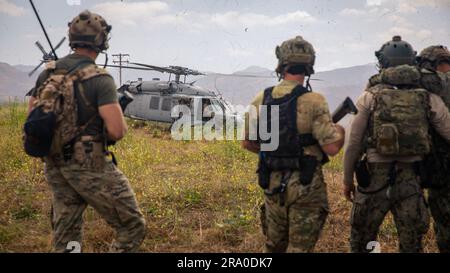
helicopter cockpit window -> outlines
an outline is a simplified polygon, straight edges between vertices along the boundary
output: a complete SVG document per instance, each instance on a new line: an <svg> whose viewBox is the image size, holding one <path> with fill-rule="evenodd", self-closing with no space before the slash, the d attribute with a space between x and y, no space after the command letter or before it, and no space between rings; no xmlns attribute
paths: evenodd
<svg viewBox="0 0 450 273"><path fill-rule="evenodd" d="M164 111L170 111L171 109L171 100L170 98L167 98L163 99L161 110Z"/></svg>
<svg viewBox="0 0 450 273"><path fill-rule="evenodd" d="M192 100L187 98L181 98L179 99L175 102L179 105L185 105L189 107L190 108L192 108Z"/></svg>
<svg viewBox="0 0 450 273"><path fill-rule="evenodd" d="M207 119L212 117L212 111L214 111L214 107L211 104L211 100L207 99L202 99L203 120L206 121Z"/></svg>
<svg viewBox="0 0 450 273"><path fill-rule="evenodd" d="M216 111L220 109L221 111L225 112L225 110L226 110L224 106L220 101L216 100L211 100L213 106L214 105L216 109Z"/></svg>
<svg viewBox="0 0 450 273"><path fill-rule="evenodd" d="M153 109L158 110L159 108L160 97L153 96L152 98L151 96L150 105L150 109Z"/></svg>

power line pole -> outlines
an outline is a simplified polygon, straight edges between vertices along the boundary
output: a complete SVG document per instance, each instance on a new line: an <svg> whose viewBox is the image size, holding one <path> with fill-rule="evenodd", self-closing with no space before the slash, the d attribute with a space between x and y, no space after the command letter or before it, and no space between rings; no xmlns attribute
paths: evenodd
<svg viewBox="0 0 450 273"><path fill-rule="evenodd" d="M118 61L117 59L113 60L113 63L119 65L119 80L121 86L122 84L122 64L124 63L128 64L129 62L129 60L127 58L125 61L125 58L131 56L128 54L124 54L120 53L118 54L112 54L113 58L118 58Z"/></svg>

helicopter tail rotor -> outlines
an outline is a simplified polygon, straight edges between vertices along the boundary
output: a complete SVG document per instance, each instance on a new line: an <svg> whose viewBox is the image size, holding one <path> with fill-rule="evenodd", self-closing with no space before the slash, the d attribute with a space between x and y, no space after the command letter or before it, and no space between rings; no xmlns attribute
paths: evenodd
<svg viewBox="0 0 450 273"><path fill-rule="evenodd" d="M30 76L36 72L42 65L43 63L44 65L45 61L41 61L39 65L34 68L33 70L28 73L28 76Z"/></svg>
<svg viewBox="0 0 450 273"><path fill-rule="evenodd" d="M48 54L47 53L44 49L42 45L41 45L39 41L36 41L35 44L40 50L43 54L44 56Z"/></svg>
<svg viewBox="0 0 450 273"><path fill-rule="evenodd" d="M66 39L66 37L63 37L59 43L55 46L55 50L59 48L63 43Z"/></svg>
<svg viewBox="0 0 450 273"><path fill-rule="evenodd" d="M53 51L50 51L47 53L44 48L39 41L36 41L35 44L38 49L42 52L43 56L41 61L33 70L28 73L28 76L30 76L36 72L42 65L42 64L46 63L50 61L56 60L56 56L54 55ZM66 37L63 37L54 49L56 50L57 49L61 46L66 39Z"/></svg>

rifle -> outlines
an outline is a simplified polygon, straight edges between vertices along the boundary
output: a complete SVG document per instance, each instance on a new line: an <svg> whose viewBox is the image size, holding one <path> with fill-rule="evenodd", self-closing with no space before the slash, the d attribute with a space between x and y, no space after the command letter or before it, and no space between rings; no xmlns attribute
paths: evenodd
<svg viewBox="0 0 450 273"><path fill-rule="evenodd" d="M29 1L36 16L43 31L48 43L49 43L51 49L55 60L58 60L58 58L56 54L55 50L51 42L44 26L36 9L32 0L29 0Z"/></svg>
<svg viewBox="0 0 450 273"><path fill-rule="evenodd" d="M356 114L359 112L358 111L352 100L348 97L346 97L346 98L336 109L333 113L332 115L332 119L333 123L337 123L338 122L344 117L348 114Z"/></svg>

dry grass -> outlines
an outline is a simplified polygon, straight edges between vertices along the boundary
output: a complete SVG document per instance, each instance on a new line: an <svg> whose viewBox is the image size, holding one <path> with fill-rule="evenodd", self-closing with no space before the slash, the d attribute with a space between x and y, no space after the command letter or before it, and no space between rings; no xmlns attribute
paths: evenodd
<svg viewBox="0 0 450 273"><path fill-rule="evenodd" d="M166 126L152 123L129 121L130 127L129 135L114 148L119 162L119 166L129 178L148 223L148 235L142 246L142 251L149 252L259 252L263 250L264 240L259 227L259 205L262 201L262 194L256 183L256 157L240 148L238 142L232 141L209 142L205 141L172 141ZM21 126L25 117L25 107L21 105L0 106L0 252L48 252L51 248L51 236L49 218L51 196L43 176L42 163L25 155L21 146ZM341 170L341 160L338 156L324 169L328 187L331 211L324 230L316 248L317 252L348 252L349 218L351 205L340 196ZM114 233L90 207L85 214L84 244L86 252L106 251ZM383 224L379 238L382 252L395 252L397 248L396 231L390 216ZM431 229L424 240L426 253L437 251Z"/></svg>

